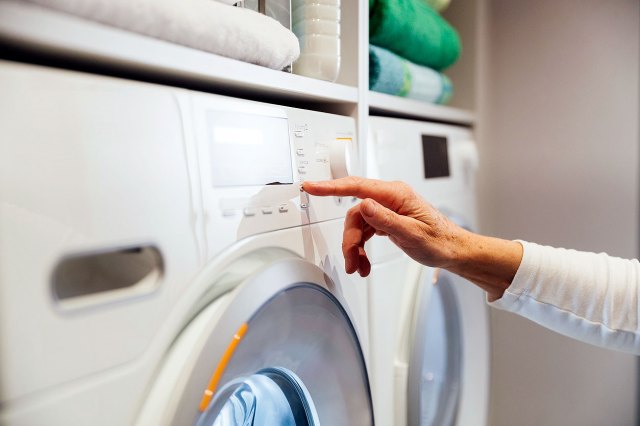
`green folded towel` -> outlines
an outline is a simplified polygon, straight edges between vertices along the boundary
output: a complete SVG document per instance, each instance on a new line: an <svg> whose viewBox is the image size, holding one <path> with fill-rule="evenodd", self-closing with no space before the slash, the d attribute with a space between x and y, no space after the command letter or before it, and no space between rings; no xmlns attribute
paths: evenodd
<svg viewBox="0 0 640 426"><path fill-rule="evenodd" d="M460 55L461 47L460 39L456 31L435 11L422 0L374 0L372 5L370 0L369 35L371 43L385 48L417 64L429 67L439 71L453 64Z"/></svg>

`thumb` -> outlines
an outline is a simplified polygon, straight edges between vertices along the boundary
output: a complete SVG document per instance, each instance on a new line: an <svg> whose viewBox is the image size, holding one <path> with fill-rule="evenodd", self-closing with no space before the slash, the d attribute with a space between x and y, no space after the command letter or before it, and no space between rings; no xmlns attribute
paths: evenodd
<svg viewBox="0 0 640 426"><path fill-rule="evenodd" d="M406 239L414 234L412 223L412 219L398 214L380 204L372 199L366 199L362 201L361 211L363 219L372 227L377 231L382 231L390 236L394 236L402 239Z"/></svg>

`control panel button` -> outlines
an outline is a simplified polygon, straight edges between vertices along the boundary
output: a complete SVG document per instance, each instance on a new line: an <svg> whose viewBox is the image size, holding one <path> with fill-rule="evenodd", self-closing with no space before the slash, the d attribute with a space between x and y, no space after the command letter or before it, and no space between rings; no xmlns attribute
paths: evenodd
<svg viewBox="0 0 640 426"><path fill-rule="evenodd" d="M288 206L286 205L283 205L279 206L278 210L280 213L284 213L288 212Z"/></svg>
<svg viewBox="0 0 640 426"><path fill-rule="evenodd" d="M330 143L329 152L331 173L334 179L346 177L352 174L353 172L352 156L353 144L352 138L337 138Z"/></svg>
<svg viewBox="0 0 640 426"><path fill-rule="evenodd" d="M297 150L296 148L296 152L297 156L305 156L304 149L300 148L298 148Z"/></svg>
<svg viewBox="0 0 640 426"><path fill-rule="evenodd" d="M306 167L302 166L298 167L298 172L301 174L306 174L307 170Z"/></svg>
<svg viewBox="0 0 640 426"><path fill-rule="evenodd" d="M307 203L301 203L300 206L301 209L308 209L308 207L309 207Z"/></svg>
<svg viewBox="0 0 640 426"><path fill-rule="evenodd" d="M261 210L263 215L269 215L273 213L273 208L269 207L263 207Z"/></svg>
<svg viewBox="0 0 640 426"><path fill-rule="evenodd" d="M236 210L234 209L225 209L222 211L222 215L225 217L230 217L235 216L236 212Z"/></svg>
<svg viewBox="0 0 640 426"><path fill-rule="evenodd" d="M295 130L294 132L294 136L297 138L301 138L304 137L304 131L300 130Z"/></svg>
<svg viewBox="0 0 640 426"><path fill-rule="evenodd" d="M256 210L253 208L252 208L246 207L248 208L244 208L243 211L244 216L248 217L255 216L256 214Z"/></svg>

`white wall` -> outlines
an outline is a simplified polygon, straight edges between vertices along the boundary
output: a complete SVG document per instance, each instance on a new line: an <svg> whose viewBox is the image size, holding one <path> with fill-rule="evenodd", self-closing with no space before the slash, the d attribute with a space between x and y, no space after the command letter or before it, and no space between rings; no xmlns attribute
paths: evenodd
<svg viewBox="0 0 640 426"><path fill-rule="evenodd" d="M481 224L484 232L508 238L520 238L541 243L630 257L638 257L639 149L640 1L636 0L488 0L486 46L482 68L480 148L482 158L481 177ZM562 425L636 425L638 363L635 357L608 351L570 340L513 315L493 310L492 315L493 341L491 426Z"/></svg>

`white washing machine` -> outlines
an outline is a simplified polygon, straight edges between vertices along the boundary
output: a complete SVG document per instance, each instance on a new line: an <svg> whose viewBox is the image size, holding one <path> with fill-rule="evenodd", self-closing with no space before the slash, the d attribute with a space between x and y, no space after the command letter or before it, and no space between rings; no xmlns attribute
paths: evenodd
<svg viewBox="0 0 640 426"><path fill-rule="evenodd" d="M486 425L488 406L490 353L488 309L483 292L472 284L447 271L421 266L409 258L387 239L374 237L368 244L367 250L372 260L372 271L370 277L370 333L373 398L377 423L386 425L461 426ZM475 189L475 174L478 164L477 153L471 130L462 127L380 117L371 117L369 143L367 147L367 175L372 178L405 181L428 201L463 226L474 229L476 224Z"/></svg>
<svg viewBox="0 0 640 426"><path fill-rule="evenodd" d="M304 178L325 179L346 174L345 154L355 142L355 123L351 118L222 97L185 90L4 61L0 63L0 359L0 423L4 425L224 425L230 424L371 425L373 416L365 356L368 352L366 281L344 274L341 246L343 216L354 200L337 198L308 199L297 184Z"/></svg>

